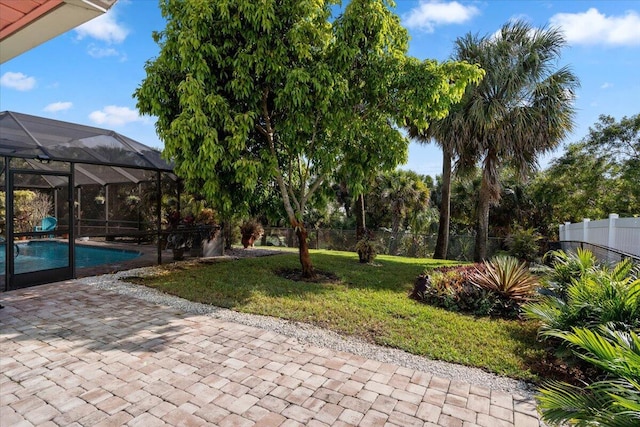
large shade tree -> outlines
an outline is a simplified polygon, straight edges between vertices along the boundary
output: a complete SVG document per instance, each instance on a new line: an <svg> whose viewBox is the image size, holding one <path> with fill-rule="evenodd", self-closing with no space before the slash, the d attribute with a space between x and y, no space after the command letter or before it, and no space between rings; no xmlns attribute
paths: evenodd
<svg viewBox="0 0 640 427"><path fill-rule="evenodd" d="M157 131L165 146L164 156L175 161L175 171L190 185L214 200L226 210L230 210L238 194L248 198L260 179L276 184L288 218L298 237L303 276L314 276L308 249L304 219L308 201L327 179L348 164L356 171L364 163L355 153L359 148L347 129L359 116L374 111L353 94L347 71L362 66L361 73L377 71L378 80L368 80L368 84L376 85L377 93L370 101L392 98L397 109L384 117L392 126L401 118L416 117L423 121L443 117L452 103L459 100L467 83L478 75L477 67L461 63L420 62L406 57L406 46L393 44L407 36L392 32L404 32L394 15L387 13L391 2L380 0L352 0L342 13L350 19L337 20L333 26L330 19L330 0L268 0L257 2L250 0L162 0L160 6L167 23L165 30L153 34L161 53L145 65L146 76L135 93L141 113L157 116ZM371 31L364 36L378 43L367 48L371 60L358 62L363 47L339 31L341 22L357 22L356 31ZM367 151L381 153L375 159L384 158L384 151L406 150L406 143L388 147L377 138L365 147ZM355 188L361 173L352 173L350 178ZM231 188L239 189L234 197ZM403 155L392 154L396 160Z"/></svg>
<svg viewBox="0 0 640 427"><path fill-rule="evenodd" d="M536 167L538 156L555 149L573 127L575 89L579 86L578 79L567 67L558 67L559 54L566 43L560 30L552 28L535 28L523 21L516 21L505 25L496 34L481 36L468 34L456 41L455 58L480 65L487 74L479 84L470 86L461 106L455 113L460 115L464 125L457 128L459 132L457 136L462 142L459 161L463 165L480 164L482 168L482 177L477 210L476 240L474 252L475 260L486 259L487 251L490 206L500 200L500 171L506 165L512 166L524 175Z"/></svg>

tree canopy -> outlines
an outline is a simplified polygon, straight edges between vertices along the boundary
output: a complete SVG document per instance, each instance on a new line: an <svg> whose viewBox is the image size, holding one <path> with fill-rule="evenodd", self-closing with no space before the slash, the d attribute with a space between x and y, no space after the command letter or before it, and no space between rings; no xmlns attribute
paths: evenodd
<svg viewBox="0 0 640 427"><path fill-rule="evenodd" d="M550 166L532 181L528 191L539 211L544 213L544 221L556 230L558 225L566 222L580 222L583 218L598 219L607 218L610 213L617 213L622 217L640 215L640 156L640 114L629 118L623 117L619 122L609 116L601 116L599 120L590 130L588 135L580 141L567 146L564 154L552 162Z"/></svg>
<svg viewBox="0 0 640 427"><path fill-rule="evenodd" d="M396 127L411 122L425 125L430 120L444 117L451 105L460 100L468 82L481 77L478 67L460 62L421 61L407 56L407 33L390 10L393 2L381 0L351 0L340 17L331 22L331 0L268 0L257 2L250 0L162 0L160 9L167 22L166 29L153 34L161 53L145 65L146 76L134 94L141 113L157 116L157 131L165 146L164 156L175 162L175 172L185 179L187 188L196 189L228 211L238 199L248 199L260 180L277 184L288 219L298 234L303 275L314 275L308 255L304 217L308 201L324 182L338 171L348 171L350 187L360 189L367 169L373 167L393 167L406 156L407 142Z"/></svg>

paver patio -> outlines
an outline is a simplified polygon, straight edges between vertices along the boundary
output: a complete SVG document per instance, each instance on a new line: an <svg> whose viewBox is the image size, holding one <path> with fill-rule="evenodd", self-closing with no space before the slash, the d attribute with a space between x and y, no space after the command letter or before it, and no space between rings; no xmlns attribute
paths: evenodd
<svg viewBox="0 0 640 427"><path fill-rule="evenodd" d="M427 373L346 353L308 345L274 332L218 320L209 316L190 314L70 281L0 294L4 308L0 312L0 425L5 426L153 426L160 425L193 426L213 425L220 426L433 426L538 427L540 423L532 401L481 386L440 378Z"/></svg>

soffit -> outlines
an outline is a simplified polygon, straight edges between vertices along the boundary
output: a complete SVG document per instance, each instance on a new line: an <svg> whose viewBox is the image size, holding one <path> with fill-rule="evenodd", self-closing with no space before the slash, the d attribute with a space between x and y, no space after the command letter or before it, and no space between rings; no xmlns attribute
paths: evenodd
<svg viewBox="0 0 640 427"><path fill-rule="evenodd" d="M0 0L0 64L5 62L38 45L105 13L118 0Z"/></svg>

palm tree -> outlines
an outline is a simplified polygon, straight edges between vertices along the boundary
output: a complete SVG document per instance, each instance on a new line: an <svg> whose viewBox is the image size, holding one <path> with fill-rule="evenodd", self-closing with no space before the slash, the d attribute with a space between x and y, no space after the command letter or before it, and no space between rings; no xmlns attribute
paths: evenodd
<svg viewBox="0 0 640 427"><path fill-rule="evenodd" d="M433 259L446 259L448 251L450 220L452 164L461 146L459 135L465 134L460 129L467 123L463 120L463 115L459 113L459 105L463 105L464 101L451 109L448 116L443 119L432 122L427 129L419 129L413 126L408 129L409 136L424 144L434 141L442 149L443 159L441 198L438 233Z"/></svg>
<svg viewBox="0 0 640 427"><path fill-rule="evenodd" d="M391 218L392 239L389 251L391 255L395 255L397 251L399 232L402 225L411 213L416 214L424 209L429 200L429 191L424 182L415 172L409 171L397 170L395 171L379 175L377 185L380 197L390 208Z"/></svg>
<svg viewBox="0 0 640 427"><path fill-rule="evenodd" d="M447 134L446 143L455 139L462 144L455 146L459 151L459 164L463 166L481 163L482 167L482 180L477 211L476 240L474 255L476 262L485 259L487 254L489 211L490 205L498 202L500 195L500 172L503 166L511 165L523 175L535 168L539 155L553 150L573 127L575 89L579 86L577 77L566 67L557 69L556 63L566 42L559 29L535 28L522 21L505 24L498 33L481 37L469 34L456 41L455 59L480 65L485 71L485 77L480 83L470 86L461 105L454 112L460 122L450 119L454 123L461 123L454 127L455 135ZM443 139L439 128L433 137ZM445 122L441 133L449 131Z"/></svg>

